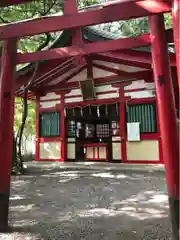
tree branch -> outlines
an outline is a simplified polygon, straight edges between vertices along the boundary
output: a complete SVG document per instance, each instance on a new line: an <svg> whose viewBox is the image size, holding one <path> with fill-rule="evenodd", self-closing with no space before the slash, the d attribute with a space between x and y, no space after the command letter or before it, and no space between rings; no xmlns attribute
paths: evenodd
<svg viewBox="0 0 180 240"><path fill-rule="evenodd" d="M17 136L18 144L17 142L18 148L18 154L20 161L20 170L23 171L23 161L21 149L22 143L22 138L24 130L25 127L28 114L28 92L33 83L36 78L39 66L39 62L40 61L36 62L34 70L32 75L30 79L24 88L23 105L22 122L18 131L18 133L19 139ZM46 38L45 42L42 43L37 49L38 52L48 45L49 41L50 43L51 35L48 33L46 33Z"/></svg>
<svg viewBox="0 0 180 240"><path fill-rule="evenodd" d="M7 23L5 24L10 23L9 21L5 20L4 19L4 18L0 16L0 19L2 23Z"/></svg>

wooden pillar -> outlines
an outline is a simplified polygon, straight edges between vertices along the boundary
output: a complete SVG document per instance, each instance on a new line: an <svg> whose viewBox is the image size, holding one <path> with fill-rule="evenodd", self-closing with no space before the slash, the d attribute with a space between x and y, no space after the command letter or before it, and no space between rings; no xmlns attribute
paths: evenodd
<svg viewBox="0 0 180 240"><path fill-rule="evenodd" d="M69 1L70 0L64 0L64 14L67 15L65 14L69 15L77 13L78 9L78 5L77 0L73 0ZM72 30L72 45L74 45L78 44L82 42L82 36L81 29L79 28L75 28L73 29Z"/></svg>
<svg viewBox="0 0 180 240"><path fill-rule="evenodd" d="M60 113L60 129L61 145L61 157L60 161L64 162L66 158L66 135L65 120L64 104L64 93L61 93L61 106L60 110L61 108Z"/></svg>
<svg viewBox="0 0 180 240"><path fill-rule="evenodd" d="M36 147L35 152L36 150L35 155L35 161L39 161L40 159L39 149L40 137L39 135L40 129L39 130L40 124L40 98L39 94L37 95L36 96L36 142L35 140Z"/></svg>
<svg viewBox="0 0 180 240"><path fill-rule="evenodd" d="M174 41L176 54L176 61L178 77L179 91L180 89L180 0L173 0L172 14L173 24Z"/></svg>
<svg viewBox="0 0 180 240"><path fill-rule="evenodd" d="M124 92L124 86L123 83L119 90L120 100L120 128L121 146L122 161L123 163L127 162L127 152L126 143L127 139L126 134L126 119L125 102L126 100Z"/></svg>
<svg viewBox="0 0 180 240"><path fill-rule="evenodd" d="M157 96L158 112L159 112L160 130L162 139L162 147L165 166L167 187L169 198L171 218L172 218L173 234L173 239L175 240L179 239L178 237L179 221L179 160L178 127L175 106L174 92L169 62L169 57L166 39L164 23L164 18L162 14L149 17L149 22L151 39L152 47L152 57L154 76L155 83Z"/></svg>
<svg viewBox="0 0 180 240"><path fill-rule="evenodd" d="M2 50L1 65L0 89L0 156L1 160L0 175L0 231L6 231L8 224L9 195L11 174L12 162L12 157L13 135L13 131L14 109L14 86L15 72L16 50L17 52L16 44L16 40L12 39L3 42Z"/></svg>

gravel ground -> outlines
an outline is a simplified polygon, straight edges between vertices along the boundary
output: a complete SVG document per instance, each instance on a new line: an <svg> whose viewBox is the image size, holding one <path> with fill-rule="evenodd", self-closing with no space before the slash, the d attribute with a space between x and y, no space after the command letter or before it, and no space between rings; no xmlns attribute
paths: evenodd
<svg viewBox="0 0 180 240"><path fill-rule="evenodd" d="M34 240L38 239L69 240L141 240L165 240L171 239L170 223L168 217L168 204L163 173L151 172L139 172L127 170L105 170L75 169L69 170L64 168L60 169L49 166L48 168L38 168L34 173L32 169L25 176L12 177L11 196L10 223L13 227L12 233L6 234L0 234L0 239L17 240Z"/></svg>

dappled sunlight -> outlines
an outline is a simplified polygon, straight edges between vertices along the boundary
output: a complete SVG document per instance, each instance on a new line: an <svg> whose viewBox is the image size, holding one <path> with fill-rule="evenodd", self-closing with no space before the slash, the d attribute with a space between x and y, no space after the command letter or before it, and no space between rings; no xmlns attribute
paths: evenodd
<svg viewBox="0 0 180 240"><path fill-rule="evenodd" d="M63 179L61 179L57 182L61 183L65 183L68 182L72 180L74 180L80 177L79 176L78 174L71 174L69 175L63 176Z"/></svg>
<svg viewBox="0 0 180 240"><path fill-rule="evenodd" d="M20 233L17 231L18 232L14 231L16 232L11 233L11 237L10 238L9 233L5 234L4 232L4 234L0 234L0 239L5 240L37 240L42 239L39 234L25 233Z"/></svg>
<svg viewBox="0 0 180 240"><path fill-rule="evenodd" d="M67 166L62 169L58 164L54 163L53 165L39 166L30 169L28 175L24 175L17 177L12 177L13 185L11 192L10 222L17 229L21 229L19 234L28 233L19 239L25 239L30 232L34 238L29 238L34 240L38 239L34 233L40 234L39 240L49 237L56 240L56 229L58 229L59 239L71 239L75 235L66 235L66 231L70 234L75 233L76 238L81 240L80 231L85 231L85 237L88 231L92 230L92 235L90 239L101 239L93 236L98 236L96 232L104 232L105 236L115 236L117 232L122 234L117 236L121 236L122 240L131 240L132 232L137 230L136 236L136 240L141 240L142 231L145 225L150 223L155 224L160 222L168 226L167 220L168 208L167 196L163 193L164 183L164 178L162 174L142 173L134 171L124 171L101 169L94 169L89 166L80 169L79 165L73 169ZM117 239L116 237L111 239Z"/></svg>
<svg viewBox="0 0 180 240"><path fill-rule="evenodd" d="M12 212L14 211L15 212L27 212L33 210L37 209L36 208L35 206L37 205L34 204L30 204L26 205L22 205L12 206L10 207Z"/></svg>
<svg viewBox="0 0 180 240"><path fill-rule="evenodd" d="M26 196L24 195L19 195L17 194L12 196L11 195L10 200L22 200L26 199Z"/></svg>
<svg viewBox="0 0 180 240"><path fill-rule="evenodd" d="M11 186L14 187L22 187L20 188L24 187L24 185L31 183L31 181L26 179L25 180L23 179L24 180L19 180L13 179L12 184Z"/></svg>
<svg viewBox="0 0 180 240"><path fill-rule="evenodd" d="M111 217L119 215L119 212L114 210L103 208L95 208L93 209L87 210L83 210L78 213L77 216L82 217Z"/></svg>
<svg viewBox="0 0 180 240"><path fill-rule="evenodd" d="M156 204L161 203L167 203L168 199L168 196L163 194L158 194L151 197L153 198L148 201L151 203L158 203ZM168 205L167 206L168 208Z"/></svg>
<svg viewBox="0 0 180 240"><path fill-rule="evenodd" d="M34 220L28 220L30 219L26 220L28 219L24 219L22 220L17 220L13 225L13 227L16 227L14 228L19 227L29 227L37 224L38 222L37 221L33 219Z"/></svg>
<svg viewBox="0 0 180 240"><path fill-rule="evenodd" d="M103 217L107 217L124 216L131 217L138 220L153 219L163 218L168 216L168 200L166 195L165 194L153 191L148 191L146 192L141 192L136 195L134 195L121 201L113 201L109 204L108 208L100 208L96 207L92 209L84 210L83 210L76 214L80 217L96 217L94 218ZM158 204L161 203L161 205Z"/></svg>
<svg viewBox="0 0 180 240"><path fill-rule="evenodd" d="M77 176L78 174L78 172L76 171L65 171L61 172L54 172L49 174L51 175L64 176L68 176L66 175L71 176Z"/></svg>
<svg viewBox="0 0 180 240"><path fill-rule="evenodd" d="M153 191L147 191L143 192L140 192L139 194L131 196L130 198L127 198L121 201L116 201L109 207L115 209L121 214L130 216L141 220L153 218L158 218L167 217L168 213L168 199L166 195L165 194ZM161 203L161 205L158 204Z"/></svg>
<svg viewBox="0 0 180 240"><path fill-rule="evenodd" d="M60 177L60 180L57 182L61 183L65 183L68 182L72 180L74 180L80 177L80 174L76 171L66 171L60 172L56 171L58 172L53 172L49 174L50 179L52 177ZM45 176L44 174L43 176Z"/></svg>
<svg viewBox="0 0 180 240"><path fill-rule="evenodd" d="M36 196L38 197L42 197L43 195L39 189L36 189Z"/></svg>
<svg viewBox="0 0 180 240"><path fill-rule="evenodd" d="M111 173L105 172L103 173L95 173L90 176L97 177L108 178L112 178L121 179L128 178L128 176L123 174L118 174L116 175Z"/></svg>
<svg viewBox="0 0 180 240"><path fill-rule="evenodd" d="M42 174L41 176L48 179L54 178L54 180L57 176L58 175L46 174Z"/></svg>
<svg viewBox="0 0 180 240"><path fill-rule="evenodd" d="M164 3L160 1L158 1L150 0L145 2L141 1L136 2L136 6L137 5L151 12L152 10L153 9L157 9L155 10L159 11L163 9L164 11L168 11L169 9L169 5L168 3Z"/></svg>
<svg viewBox="0 0 180 240"><path fill-rule="evenodd" d="M118 179L136 180L142 180L142 174L127 174L123 173L119 174L117 172L113 171L107 171L103 172L99 172L91 174L92 177L103 178ZM143 180L151 180L152 178L152 176L143 176ZM120 182L119 183L120 185Z"/></svg>

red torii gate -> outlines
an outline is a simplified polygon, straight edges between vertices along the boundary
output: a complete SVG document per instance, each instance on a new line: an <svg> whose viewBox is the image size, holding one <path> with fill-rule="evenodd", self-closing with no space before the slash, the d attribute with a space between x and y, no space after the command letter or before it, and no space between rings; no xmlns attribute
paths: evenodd
<svg viewBox="0 0 180 240"><path fill-rule="evenodd" d="M167 48L167 41L165 31L163 13L172 11L173 17L173 21L174 39L176 51L176 64L178 71L178 82L180 88L180 58L179 43L180 39L179 22L180 0L171 1L165 0L138 0L122 0L107 4L89 11L79 12L77 10L76 0L71 0L71 4L66 0L64 2L64 16L58 16L48 17L0 26L0 40L3 40L3 50L1 58L0 101L0 154L2 161L0 172L0 231L6 230L8 223L8 205L10 182L12 155L12 145L14 105L14 81L15 65L20 63L76 56L109 51L126 49L141 46L151 42L152 46L152 59L154 78L157 94L157 100L159 115L162 140L162 144L170 206L172 217L174 239L178 239L179 217L179 157L178 134L178 129L172 80L170 69L169 56ZM142 17L149 16L150 35L146 35L125 40L121 39L110 41L103 43L96 43L90 44L82 42L80 27L120 20L124 20L132 18ZM21 37L38 34L46 32L63 30L65 29L73 29L73 46L67 48L57 49L53 49L40 52L24 54L17 54L17 46L16 48L17 39ZM22 0L2 0L0 6L4 6L27 2Z"/></svg>

